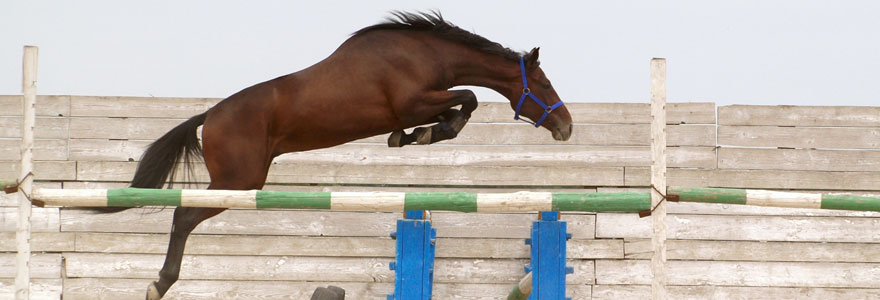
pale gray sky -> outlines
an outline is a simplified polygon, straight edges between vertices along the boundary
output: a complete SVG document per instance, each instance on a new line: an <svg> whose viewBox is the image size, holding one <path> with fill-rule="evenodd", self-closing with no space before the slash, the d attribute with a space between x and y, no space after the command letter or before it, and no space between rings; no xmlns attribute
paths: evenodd
<svg viewBox="0 0 880 300"><path fill-rule="evenodd" d="M542 66L562 98L570 102L646 102L649 96L649 60L653 57L667 57L669 101L714 101L720 105L735 104L846 105L880 105L880 97L874 88L880 81L880 1L534 1L415 1L4 1L0 6L0 94L20 94L22 45L40 46L39 94L224 97L253 84L302 69L326 57L355 30L381 21L390 10L418 10L439 9L449 21L518 51L541 46ZM502 97L488 90L477 90L480 101L500 101Z"/></svg>

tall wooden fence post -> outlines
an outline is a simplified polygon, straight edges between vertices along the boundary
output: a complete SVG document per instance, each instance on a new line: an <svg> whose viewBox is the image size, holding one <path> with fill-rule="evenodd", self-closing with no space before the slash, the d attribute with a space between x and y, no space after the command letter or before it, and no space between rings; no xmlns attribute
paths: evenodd
<svg viewBox="0 0 880 300"><path fill-rule="evenodd" d="M652 239L652 248L653 252L651 266L653 278L652 283L652 300L665 300L667 295L666 286L667 282L666 269L666 243L667 228L665 223L666 211L666 201L662 200L666 192L666 133L665 129L666 123L666 60L662 58L653 58L651 62L651 91L652 95L651 104L652 125L651 130L652 141L651 145L652 151L651 183L652 187L651 198L653 232Z"/></svg>
<svg viewBox="0 0 880 300"><path fill-rule="evenodd" d="M32 186L33 178L31 174L33 170L33 147L35 116L34 108L36 96L37 66L38 48L34 46L25 46L23 58L23 80L22 84L23 100L23 116L20 177L22 181L19 186L19 215L16 236L17 255L16 260L15 299L20 300L30 299L30 261L31 251L30 247L31 229L31 203L25 195L32 195L33 190Z"/></svg>

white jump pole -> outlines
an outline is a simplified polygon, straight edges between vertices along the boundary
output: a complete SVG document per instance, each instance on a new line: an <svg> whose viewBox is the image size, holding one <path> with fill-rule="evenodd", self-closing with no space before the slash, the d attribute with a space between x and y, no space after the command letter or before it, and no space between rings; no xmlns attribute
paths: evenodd
<svg viewBox="0 0 880 300"><path fill-rule="evenodd" d="M17 253L16 260L15 299L20 300L30 299L30 264L31 250L30 246L31 232L31 203L26 195L33 195L33 175L28 176L33 172L33 155L35 111L38 51L37 46L25 46L23 58L23 80L22 84L23 100L23 116L20 176L22 180L19 186L19 215L16 236Z"/></svg>
<svg viewBox="0 0 880 300"><path fill-rule="evenodd" d="M666 269L666 242L667 228L665 223L666 211L666 203L663 199L664 195L659 192L666 193L666 155L665 151L666 145L666 60L662 58L653 58L651 62L651 111L652 119L651 134L652 140L651 144L652 154L651 181L652 188L651 192L652 222L653 226L652 245L653 254L651 262L652 278L652 300L665 300L667 296L666 286L667 282Z"/></svg>

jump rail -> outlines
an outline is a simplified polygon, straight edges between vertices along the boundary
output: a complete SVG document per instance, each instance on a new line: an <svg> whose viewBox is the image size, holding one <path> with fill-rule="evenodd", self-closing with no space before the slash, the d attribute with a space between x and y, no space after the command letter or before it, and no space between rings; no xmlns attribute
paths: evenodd
<svg viewBox="0 0 880 300"><path fill-rule="evenodd" d="M246 191L228 190L190 190L122 188L114 189L37 189L32 198L35 204L57 206L115 207L166 206L236 208L261 209L313 209L343 211L402 211L427 210L469 212L523 212L546 211L621 212L637 212L650 209L651 202L649 193L561 193L539 192L486 193L446 192L293 192L250 190ZM667 188L667 200L674 202L692 202L842 210L863 211L880 211L880 197L856 196L835 194L801 193L738 189L677 187Z"/></svg>

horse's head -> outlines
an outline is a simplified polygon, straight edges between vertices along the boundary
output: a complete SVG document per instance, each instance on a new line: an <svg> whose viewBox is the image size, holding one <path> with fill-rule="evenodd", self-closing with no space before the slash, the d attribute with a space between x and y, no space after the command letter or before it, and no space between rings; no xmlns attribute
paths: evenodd
<svg viewBox="0 0 880 300"><path fill-rule="evenodd" d="M522 82L522 94L518 97L511 98L511 107L516 111L515 120L523 116L532 121L523 120L537 126L543 127L549 130L555 140L564 141L569 140L572 130L572 120L569 112L566 108L539 65L539 48L534 48L526 55L520 58L520 71Z"/></svg>

